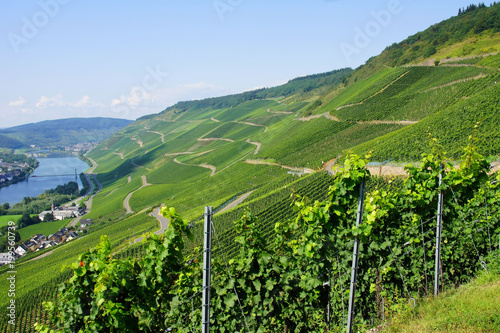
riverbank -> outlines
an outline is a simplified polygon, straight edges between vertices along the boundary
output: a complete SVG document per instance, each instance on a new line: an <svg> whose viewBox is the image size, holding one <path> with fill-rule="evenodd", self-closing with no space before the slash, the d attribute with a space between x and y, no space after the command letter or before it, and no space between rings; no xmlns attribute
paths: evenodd
<svg viewBox="0 0 500 333"><path fill-rule="evenodd" d="M29 177L39 165L39 161L32 157L22 154L14 154L0 153L0 188L4 188L28 179Z"/></svg>

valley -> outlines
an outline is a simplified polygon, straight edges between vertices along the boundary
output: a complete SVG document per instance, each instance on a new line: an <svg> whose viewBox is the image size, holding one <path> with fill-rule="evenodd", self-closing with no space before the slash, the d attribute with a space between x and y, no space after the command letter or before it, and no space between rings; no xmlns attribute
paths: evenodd
<svg viewBox="0 0 500 333"><path fill-rule="evenodd" d="M26 314L30 311L40 317L42 300L55 298L57 283L66 279L77 269L68 269L86 249L96 247L105 234L115 258L140 257L145 253L145 233L163 234L172 222L160 213L162 206L175 207L176 212L192 226L193 239L183 242L185 257L196 256L203 239L202 215L206 206L213 206L216 213L213 220L220 242L215 249L232 260L244 247L234 240L243 237L233 224L248 210L254 218L250 227L269 249L277 237L274 226L286 227L306 215L306 207L299 217L290 207L300 201L291 195L307 196L310 204L328 199L330 190L341 182L335 175L346 163L353 163L349 156L370 156L345 177L346 185L336 193L357 193L348 184L359 173L368 173L367 190L375 229L379 219L389 227L391 242L397 243L403 236L412 239L396 251L415 244L419 244L420 230L413 229L435 220L435 213L428 208L437 201L437 158L447 163L447 172L459 178L455 166L467 166L468 157L480 159L474 170L489 170L486 174L474 175L474 190L488 197L476 205L482 209L484 201L497 205L498 193L493 181L498 172L500 151L500 68L498 42L500 29L484 29L459 40L427 41L435 27L387 49L355 70L344 69L297 78L283 85L232 95L178 103L158 113L142 117L112 135L85 155L94 165L87 172L87 179L94 179L87 204L91 211L84 217L94 221L94 225L84 237L54 249L50 254L36 260L16 262L18 299L25 304ZM363 282L362 294L380 297L382 280L397 291L403 290L395 267L383 266L380 271L363 266L372 280ZM398 197L389 203L383 201L399 190L408 177L417 177L415 183L421 181L428 192L415 199L404 214L391 209L405 200ZM365 260L382 261L394 255L388 241L365 230L370 240L363 248L367 253L384 252L383 256ZM342 281L333 287L339 300L342 294L337 289L347 285L347 272L338 267L348 267L350 248L331 249ZM465 276L456 277L459 261L449 250L448 256L453 257L453 270L446 273L448 287L466 280ZM460 201L464 207L477 198L465 190L454 198L448 193L448 202ZM423 293L423 274L421 270L410 278L419 295ZM340 234L352 232L350 222L342 221L332 229ZM472 258L473 249L463 238L455 237L468 251L467 265L478 258ZM354 212L355 201L350 202L335 212L340 215ZM410 276L409 263L418 259L416 252L408 254L403 271ZM458 16L440 24L459 28L463 23ZM459 50L465 50L472 37L477 47L459 58ZM297 226L287 237L304 240L303 232ZM494 225L498 227L498 211L485 219ZM498 15L500 5L484 9L490 15ZM464 175L454 186L457 190L469 182ZM472 11L468 22L471 32L477 19ZM457 224L464 212L449 213ZM232 288L226 286L217 290L219 297ZM351 246L353 235L349 234L342 244ZM431 252L432 244L424 243L422 252ZM407 223L400 229L395 225L399 218ZM351 200L356 194L345 194L340 200ZM0 288L7 288L8 281L0 278ZM0 295L0 305L8 302L7 295ZM267 262L272 255L266 252L260 260ZM421 51L432 46L436 50L431 54ZM425 209L417 221L413 213ZM478 155L487 156L488 168ZM368 301L360 300L368 314ZM80 222L76 218L69 224L76 227ZM260 282L252 282L257 290L261 291ZM422 169L404 168L408 163ZM467 267L471 275L479 268ZM472 141L474 147L463 153ZM337 317L342 310L336 303ZM452 238L459 233L454 226ZM322 265L313 262L314 269ZM0 276L7 274L3 267Z"/></svg>

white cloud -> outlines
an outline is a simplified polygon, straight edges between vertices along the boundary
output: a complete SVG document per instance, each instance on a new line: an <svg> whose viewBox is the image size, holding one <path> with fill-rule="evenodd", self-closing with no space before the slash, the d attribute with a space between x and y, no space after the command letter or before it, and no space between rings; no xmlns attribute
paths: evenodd
<svg viewBox="0 0 500 333"><path fill-rule="evenodd" d="M101 103L96 103L92 101L88 95L83 96L81 99L75 102L70 102L64 101L63 96L59 94L53 97L42 96L38 101L35 106L38 108L59 107L87 108L103 107L104 105Z"/></svg>
<svg viewBox="0 0 500 333"><path fill-rule="evenodd" d="M76 107L80 107L89 106L90 104L90 99L88 95L84 96L78 101L73 105Z"/></svg>
<svg viewBox="0 0 500 333"><path fill-rule="evenodd" d="M104 107L104 104L100 103L93 102L88 95L85 95L79 100L75 103L71 104L72 103L68 103L68 105L73 107L80 108L89 108Z"/></svg>
<svg viewBox="0 0 500 333"><path fill-rule="evenodd" d="M111 104L112 106L125 105L131 106L133 107L137 107L141 105L147 104L151 102L151 95L146 89L137 86L133 86L130 91L127 95L123 95L116 99L112 99Z"/></svg>
<svg viewBox="0 0 500 333"><path fill-rule="evenodd" d="M18 100L8 102L9 112L0 113L0 125L8 126L50 119L56 119L74 117L110 117L132 119L136 119L144 115L158 113L179 101L194 100L230 94L235 92L222 87L204 82L197 82L156 89L149 89L139 86L132 86L126 94L110 99L110 103L101 103L93 100L89 95L85 95L80 98L70 101L66 100L62 94L50 96L45 95L34 99L35 103L30 103L20 96Z"/></svg>
<svg viewBox="0 0 500 333"><path fill-rule="evenodd" d="M199 82L197 83L185 84L174 87L152 90L148 90L142 87L135 86L131 87L130 92L117 98L112 99L110 103L112 108L118 109L129 108L127 109L148 108L152 110L151 112L158 112L158 110L169 106L181 100L191 100L210 97L220 94L225 94L229 93L226 89L203 82Z"/></svg>
<svg viewBox="0 0 500 333"><path fill-rule="evenodd" d="M62 96L63 95L59 94L54 97L52 97L42 96L36 104L37 109L38 108L44 108L58 106L64 106L65 104L62 99Z"/></svg>
<svg viewBox="0 0 500 333"><path fill-rule="evenodd" d="M25 105L26 101L23 97L19 97L19 99L18 100L9 102L9 106L13 106L18 107Z"/></svg>

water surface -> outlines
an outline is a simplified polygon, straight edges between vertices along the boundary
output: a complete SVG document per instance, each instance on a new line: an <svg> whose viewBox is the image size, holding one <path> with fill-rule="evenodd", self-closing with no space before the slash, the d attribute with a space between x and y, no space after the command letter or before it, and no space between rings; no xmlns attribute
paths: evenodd
<svg viewBox="0 0 500 333"><path fill-rule="evenodd" d="M77 157L70 157L44 158L36 158L40 162L38 168L36 168L31 177L27 180L0 189L0 204L8 203L12 206L16 203L21 202L24 197L35 197L50 189L56 188L58 185L62 185L71 181L75 181L75 170L76 168L77 180L80 189L82 186L79 175L81 173L88 169L88 165Z"/></svg>

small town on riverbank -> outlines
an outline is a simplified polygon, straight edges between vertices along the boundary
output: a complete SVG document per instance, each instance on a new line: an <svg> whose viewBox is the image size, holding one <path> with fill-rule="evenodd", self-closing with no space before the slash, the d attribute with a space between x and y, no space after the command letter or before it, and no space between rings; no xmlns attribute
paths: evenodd
<svg viewBox="0 0 500 333"><path fill-rule="evenodd" d="M75 239L82 233L86 233L93 222L92 219L81 219L88 211L83 201L84 195L88 194L90 187L86 177L82 174L80 176L83 186L80 190L76 179L53 189L48 189L37 197L26 196L21 202L15 204L3 203L0 207L0 214L9 219L8 225L0 224L0 266L25 256L30 253L44 250ZM16 154L0 153L0 184L5 187L27 179L39 164L35 157L50 157L51 150L45 150L44 153ZM81 155L91 147L82 144L69 147L63 147L55 150L56 157L61 154L61 150L70 156ZM19 230L34 225L42 224L46 225L42 229L51 224L50 231L44 231L34 230L30 233L22 232L23 236L20 235ZM63 224L56 222L71 219L81 221L79 226ZM57 232L55 228L60 228Z"/></svg>
<svg viewBox="0 0 500 333"><path fill-rule="evenodd" d="M30 174L38 165L38 161L34 158L19 154L4 154L0 153L0 187L4 187L19 181L25 180Z"/></svg>

